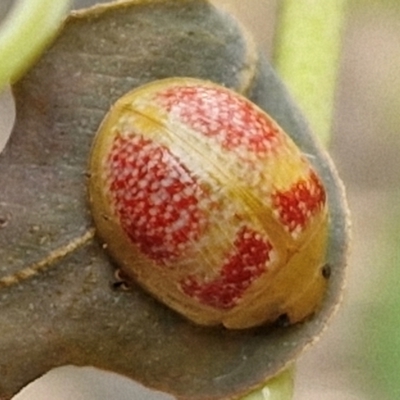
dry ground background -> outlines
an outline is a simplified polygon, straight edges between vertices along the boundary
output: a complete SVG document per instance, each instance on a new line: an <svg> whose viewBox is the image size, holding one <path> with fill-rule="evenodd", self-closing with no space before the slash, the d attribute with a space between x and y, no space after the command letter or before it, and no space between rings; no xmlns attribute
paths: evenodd
<svg viewBox="0 0 400 400"><path fill-rule="evenodd" d="M346 186L353 220L353 243L349 266L347 290L342 308L318 344L307 352L298 363L295 400L390 400L394 398L382 392L378 380L373 380L378 370L371 365L371 354L380 354L372 339L378 327L370 322L370 314L379 307L386 289L386 274L400 265L395 255L396 240L387 235L397 222L396 215L400 183L400 115L398 111L400 103L400 15L396 1L349 0L350 4L344 39L344 44L337 95L331 152ZM18 400L37 400L50 398L54 400L122 399L143 398L143 394L134 395L127 380L99 377L91 373L77 375L75 369L52 373L48 380L43 380L14 398ZM233 9L253 33L268 56L273 38L275 8L279 0L218 0L222 5ZM391 354L400 360L399 349L393 348ZM91 1L78 1L82 5Z"/></svg>

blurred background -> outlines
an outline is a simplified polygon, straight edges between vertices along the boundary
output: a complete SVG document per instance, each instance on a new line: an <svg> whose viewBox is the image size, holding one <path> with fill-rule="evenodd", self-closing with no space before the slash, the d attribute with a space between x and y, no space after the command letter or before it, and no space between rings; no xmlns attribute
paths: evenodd
<svg viewBox="0 0 400 400"><path fill-rule="evenodd" d="M343 41L343 49L334 116L333 133L330 151L346 187L352 216L353 242L348 271L348 281L342 307L318 343L306 352L297 364L295 400L385 400L400 399L400 192L400 2L396 0L349 0L348 12ZM93 369L66 369L52 372L47 378L38 381L14 398L19 400L60 399L116 399L149 398L141 391L133 393L133 385L125 379L93 372ZM271 56L276 8L279 0L214 0L235 13L254 35L267 56ZM74 6L81 7L95 1L77 1ZM96 393L94 387L102 389Z"/></svg>

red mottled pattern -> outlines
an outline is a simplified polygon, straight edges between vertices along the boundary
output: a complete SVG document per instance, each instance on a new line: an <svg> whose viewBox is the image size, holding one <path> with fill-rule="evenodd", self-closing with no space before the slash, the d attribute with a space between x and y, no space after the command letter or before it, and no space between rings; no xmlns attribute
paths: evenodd
<svg viewBox="0 0 400 400"><path fill-rule="evenodd" d="M160 264L169 259L179 256L189 243L196 240L206 221L204 214L198 207L199 201L207 197L195 179L185 167L170 153L168 149L138 135L123 137L117 134L108 157L107 163L109 191L113 199L113 205L122 227L131 240L138 245L141 251Z"/></svg>
<svg viewBox="0 0 400 400"><path fill-rule="evenodd" d="M252 229L245 227L238 233L234 243L234 249L227 257L220 270L220 274L214 280L202 282L195 276L190 276L181 283L182 290L191 297L198 299L202 303L220 309L229 309L235 306L240 299L247 288L259 277L267 270L269 260L272 249L271 243Z"/></svg>
<svg viewBox="0 0 400 400"><path fill-rule="evenodd" d="M242 149L251 152L263 155L272 150L280 143L279 131L276 125L250 103L221 89L197 85L193 87L177 86L160 92L157 96L157 100L173 117L178 119L184 124L190 127L195 131L209 137L215 138L225 149L238 152Z"/></svg>
<svg viewBox="0 0 400 400"><path fill-rule="evenodd" d="M326 194L321 182L314 172L311 171L308 179L298 180L288 191L277 192L272 195L272 199L273 207L278 210L279 218L290 233L302 231L307 224L311 217L321 210L325 203L326 199Z"/></svg>

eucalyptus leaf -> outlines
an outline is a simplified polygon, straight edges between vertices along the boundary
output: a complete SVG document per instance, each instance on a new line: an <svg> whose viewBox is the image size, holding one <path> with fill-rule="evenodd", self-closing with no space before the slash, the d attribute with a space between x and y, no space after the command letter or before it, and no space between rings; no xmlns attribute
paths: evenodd
<svg viewBox="0 0 400 400"><path fill-rule="evenodd" d="M54 367L68 364L93 366L126 375L149 387L170 393L180 398L209 399L236 397L259 387L269 378L283 370L321 332L340 298L347 243L347 217L342 188L327 155L319 148L279 79L258 52L247 35L230 16L222 13L205 0L145 0L119 2L72 13L57 40L37 64L14 88L18 118L12 136L0 159L0 396L10 397L27 384ZM114 275L115 268L96 237L87 201L87 162L92 140L103 117L116 99L133 88L153 80L172 76L190 76L208 79L239 91L267 110L293 138L309 157L327 186L332 224L327 262L331 270L329 290L319 313L306 322L289 327L265 327L241 332L195 326L162 305L137 287L122 291Z"/></svg>

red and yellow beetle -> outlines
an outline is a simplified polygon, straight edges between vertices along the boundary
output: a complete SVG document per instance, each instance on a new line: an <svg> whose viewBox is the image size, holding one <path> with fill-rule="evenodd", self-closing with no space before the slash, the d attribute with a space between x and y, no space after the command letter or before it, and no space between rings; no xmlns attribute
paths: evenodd
<svg viewBox="0 0 400 400"><path fill-rule="evenodd" d="M89 193L93 216L100 236L124 273L166 304L194 322L204 325L223 325L229 328L242 329L276 321L283 318L290 323L301 321L316 310L322 299L326 287L327 275L324 267L328 233L328 219L326 191L321 180L307 158L271 117L244 97L226 88L207 81L189 78L171 78L150 83L128 93L117 101L104 120L96 136L91 154Z"/></svg>

